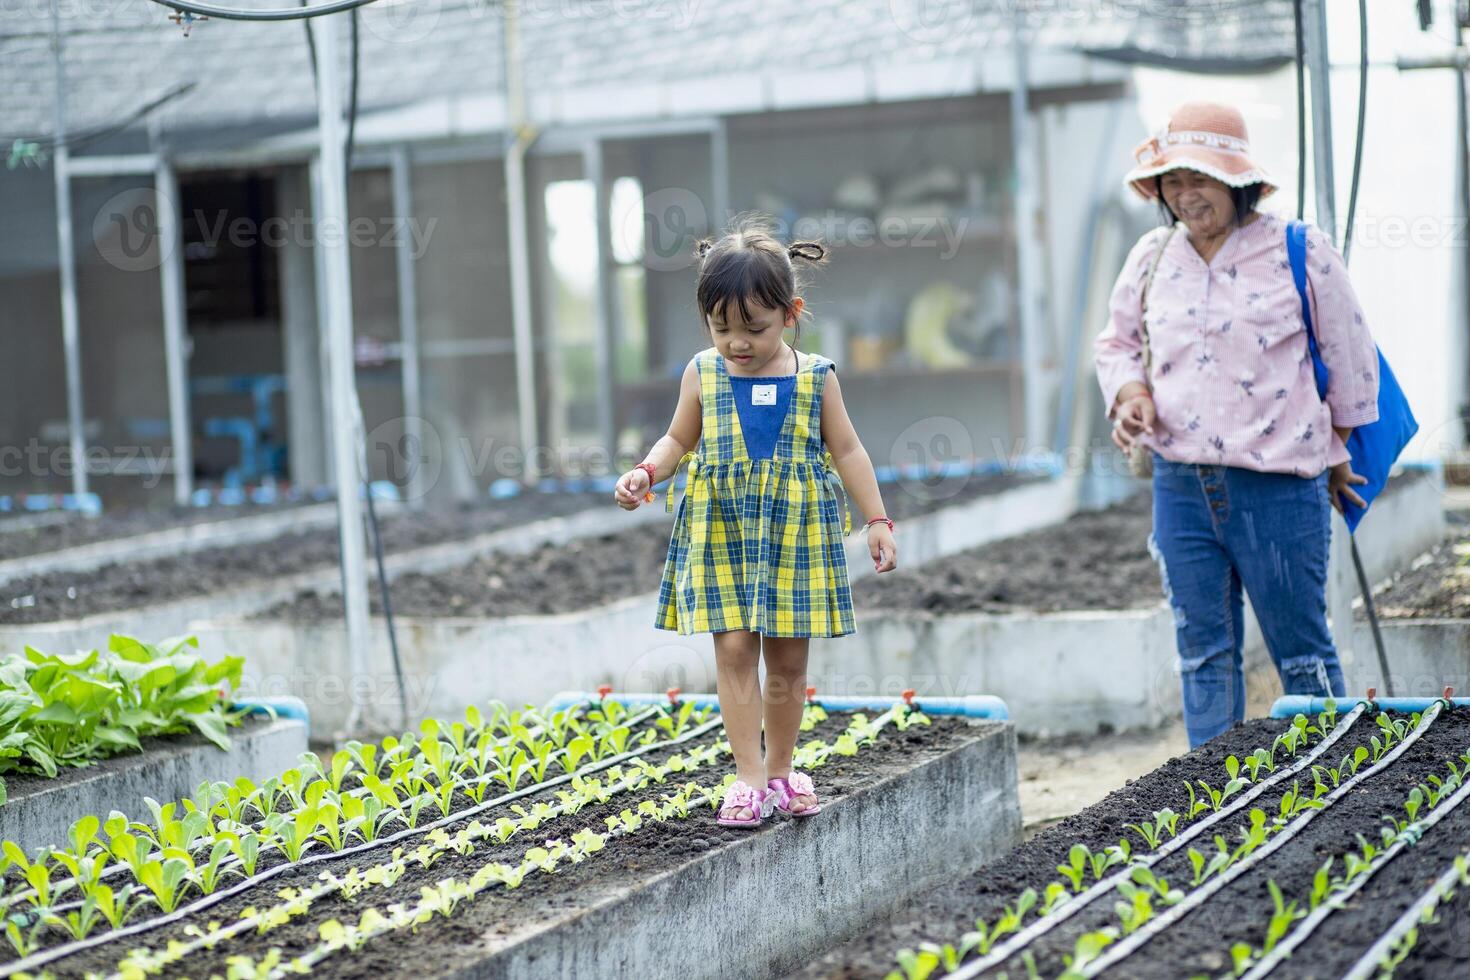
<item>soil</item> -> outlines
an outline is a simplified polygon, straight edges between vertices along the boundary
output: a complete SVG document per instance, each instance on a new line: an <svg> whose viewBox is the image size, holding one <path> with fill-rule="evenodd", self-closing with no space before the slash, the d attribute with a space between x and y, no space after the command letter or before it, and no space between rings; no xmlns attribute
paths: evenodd
<svg viewBox="0 0 1470 980"><path fill-rule="evenodd" d="M1267 881L1275 881L1288 899L1299 897L1305 905L1315 871L1331 857L1337 857L1336 870L1342 873L1342 854L1355 847L1358 833L1375 843L1385 815L1405 817L1400 801L1429 775L1448 776L1447 765L1470 745L1470 707L1445 712L1395 763L1318 815L1297 837L1214 895L1199 909L1189 914L1103 976L1133 980L1158 980L1202 973L1213 975L1230 968L1229 948L1238 941L1260 946L1273 904ZM1382 904L1361 907L1348 919L1357 925L1352 931L1335 930L1338 941L1326 959L1314 963L1300 952L1291 957L1296 969L1280 976L1338 977L1397 916ZM1442 859L1464 845L1464 837L1454 826L1435 826L1420 845L1449 841ZM1188 881L1188 862L1184 856L1172 856L1154 869L1169 879ZM1386 894L1401 894L1400 912L1419 890L1401 885ZM1393 882L1400 871L1389 864L1388 881ZM1061 950L1056 950L1054 962L1061 966ZM1038 954L1038 965L1048 961ZM1341 968L1329 969L1329 960Z"/></svg>
<svg viewBox="0 0 1470 980"><path fill-rule="evenodd" d="M1470 514L1450 511L1446 516L1453 529L1440 544L1417 558L1374 594L1379 619L1470 619ZM1358 610L1359 618L1366 615L1363 610Z"/></svg>
<svg viewBox="0 0 1470 980"><path fill-rule="evenodd" d="M1095 852L1127 836L1136 847L1140 841L1124 827L1166 806L1183 813L1188 801L1180 783L1201 778L1218 787L1223 780L1225 758L1268 744L1289 723L1283 720L1250 720L1115 791L1100 802L1041 831L1002 860L905 904L890 918L863 935L835 949L792 976L814 978L882 978L896 966L895 952L927 942L955 942L980 919L990 922L1028 886L1042 892L1046 884L1060 877L1056 870L1074 843L1083 843ZM1317 848L1328 847L1336 854L1351 843L1353 828L1365 825L1375 835L1379 814L1394 804L1384 804L1390 780L1405 792L1433 766L1453 758L1470 738L1470 708L1447 713L1398 761L1404 768L1387 771L1369 784L1374 791L1347 798L1319 816L1298 839L1311 842L1299 857L1290 846L1273 856L1310 865L1306 881L1323 858ZM1221 932L1228 928L1259 931L1266 923L1257 898L1250 904L1227 908L1208 903L1209 916L1197 916L1192 943L1196 949L1228 956L1229 942ZM1100 901L1055 930L1066 937L1065 944L1050 933L1034 944L1041 976L1056 975L1062 968L1061 954L1071 952L1076 933L1100 926L1111 913L1111 903ZM1190 924L1190 916L1107 975L1187 977L1208 970L1190 968L1162 953L1164 940ZM1155 867L1155 872L1187 889L1187 858L1183 854L1170 856ZM1334 763L1377 728L1366 718L1328 753ZM1269 792L1253 804L1271 812L1280 796ZM1235 885L1256 884L1264 894L1264 882L1247 873ZM1328 819L1338 809L1349 820ZM1011 969L1011 976L1024 976L1026 971Z"/></svg>
<svg viewBox="0 0 1470 980"><path fill-rule="evenodd" d="M0 584L0 625L55 621L132 608L235 589L318 568L329 569L338 563L338 534L335 526L287 533L271 540L203 550L155 561L110 564L93 570L62 572L19 578ZM608 506L607 494L530 494L477 506L422 513L400 513L381 520L385 552L392 553L461 539L554 516L563 516L594 506Z"/></svg>
<svg viewBox="0 0 1470 980"><path fill-rule="evenodd" d="M1140 494L1102 511L1083 512L1058 525L983 545L909 570L899 569L878 579L863 579L854 584L854 604L861 609L875 608L938 613L1097 610L1150 607L1163 601L1158 568L1148 553L1146 542L1152 527L1150 498Z"/></svg>
<svg viewBox="0 0 1470 980"><path fill-rule="evenodd" d="M647 825L610 845L607 851L589 860L559 869L555 875L530 874L516 890L492 889L424 929L380 937L354 953L339 953L316 968L316 975L358 978L402 975L406 962L421 976L447 975L484 958L486 936L508 935L562 917L602 895L671 870L712 849L737 845L753 832L716 826L711 809L703 808L685 819ZM505 845L481 844L468 858L449 852L427 869L412 865L391 889L374 889L353 903L333 897L315 903L308 917L297 919L263 935L243 935L179 964L195 977L226 972L226 957L241 954L259 957L273 946L281 946L289 958L317 944L316 923L331 918L354 922L365 907L418 899L421 887L451 877L463 880L488 861L518 861L539 839L566 838L582 827L604 828L603 818L636 806L640 799L656 799L669 787L655 786L544 824L532 835L520 835ZM836 757L813 773L825 800L835 800L973 739L975 728L956 718L935 718L932 726L885 732L876 743L853 757ZM183 938L186 927L233 921L243 908L272 900L282 888L308 886L325 870L342 875L350 866L365 867L370 855L358 855L287 873L194 917L148 935L146 946L160 949L169 939ZM89 970L111 970L125 950L103 946L56 964L56 976L80 976ZM847 726L849 718L835 713L813 733L830 739ZM722 771L709 767L696 777L706 784ZM132 937L125 945L129 949L145 945L141 937ZM753 833L771 832L773 822Z"/></svg>
<svg viewBox="0 0 1470 980"><path fill-rule="evenodd" d="M526 555L481 557L464 565L430 574L406 573L393 579L391 599L395 615L422 617L491 617L558 614L591 608L626 598L658 591L671 534L670 522L658 522L604 535L545 545ZM901 486L887 489L885 503L897 520L1010 489L1030 480L1009 475L970 479L959 494L927 501ZM255 614L257 620L319 622L341 619L342 601L339 593L304 590L292 599ZM383 613L380 591L374 583L370 588L371 609L376 616ZM608 525L616 526L616 514L612 514Z"/></svg>
<svg viewBox="0 0 1470 980"><path fill-rule="evenodd" d="M24 514L16 515L15 527L3 527L8 519L0 519L0 561L175 528L212 522L221 522L268 513L274 513L308 505L312 500L265 505L243 504L238 506L190 508L172 507L162 510L141 509L110 511L93 518L72 514L54 522L36 523L23 521Z"/></svg>

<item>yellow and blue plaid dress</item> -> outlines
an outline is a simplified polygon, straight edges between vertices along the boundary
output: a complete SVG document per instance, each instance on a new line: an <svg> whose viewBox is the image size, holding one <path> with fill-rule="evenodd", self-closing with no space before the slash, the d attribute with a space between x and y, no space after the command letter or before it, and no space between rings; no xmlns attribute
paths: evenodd
<svg viewBox="0 0 1470 980"><path fill-rule="evenodd" d="M818 355L807 355L798 369L788 411L771 459L749 457L723 355L712 347L696 356L700 382L702 433L698 449L680 461L688 464L687 487L679 503L660 590L656 627L685 634L742 630L778 637L836 637L856 631L843 540L851 521L839 499L841 484L820 435L821 396L831 361ZM674 508L671 483L666 506Z"/></svg>

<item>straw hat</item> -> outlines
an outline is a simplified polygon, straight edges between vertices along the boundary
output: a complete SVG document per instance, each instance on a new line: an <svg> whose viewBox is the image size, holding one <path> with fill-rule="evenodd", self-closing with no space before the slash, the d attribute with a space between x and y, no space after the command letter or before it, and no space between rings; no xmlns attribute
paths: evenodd
<svg viewBox="0 0 1470 980"><path fill-rule="evenodd" d="M1145 199L1157 197L1153 177L1178 169L1190 169L1214 178L1232 187L1242 187L1255 183L1262 184L1262 197L1268 196L1277 189L1266 171L1251 158L1247 131L1242 114L1233 107L1218 103L1194 102L1180 106L1163 129L1134 149L1137 166L1124 179Z"/></svg>

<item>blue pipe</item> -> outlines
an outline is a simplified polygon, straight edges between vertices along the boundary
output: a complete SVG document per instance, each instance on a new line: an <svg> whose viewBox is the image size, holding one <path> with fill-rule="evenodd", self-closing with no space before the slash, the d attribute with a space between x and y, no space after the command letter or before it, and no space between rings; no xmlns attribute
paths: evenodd
<svg viewBox="0 0 1470 980"><path fill-rule="evenodd" d="M1002 721L1009 718L1008 707L1002 699L987 695L969 695L955 697L933 696L915 696L914 706L929 715L953 715ZM826 709L842 711L885 711L901 701L900 697L864 696L818 696L813 701ZM598 694L568 691L555 695L547 705L548 710L560 710L598 700ZM608 697L625 705L665 704L669 701L667 694L645 693L613 693ZM679 703L693 703L696 709L719 709L718 696L709 694L679 694Z"/></svg>
<svg viewBox="0 0 1470 980"><path fill-rule="evenodd" d="M1314 715L1326 710L1328 698L1297 695L1287 695L1278 698L1272 705L1270 717L1278 719L1292 718L1299 714ZM1403 712L1422 712L1436 702L1445 699L1432 697L1385 697L1373 699L1372 703L1380 709ZM1349 710L1357 704L1366 702L1367 698L1346 697L1333 699L1339 712ZM1450 698L1450 703L1457 707L1470 706L1470 698Z"/></svg>
<svg viewBox="0 0 1470 980"><path fill-rule="evenodd" d="M232 703L232 709L237 710L244 709L246 714L253 716L280 717L301 721L310 732L310 716L308 708L302 699L292 696L237 697Z"/></svg>

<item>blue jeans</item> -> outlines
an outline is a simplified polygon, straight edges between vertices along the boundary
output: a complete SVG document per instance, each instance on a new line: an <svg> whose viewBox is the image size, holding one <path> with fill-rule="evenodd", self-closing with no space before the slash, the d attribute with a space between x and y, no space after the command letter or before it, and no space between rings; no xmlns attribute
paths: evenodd
<svg viewBox="0 0 1470 980"><path fill-rule="evenodd" d="M1245 708L1242 586L1250 600L1286 694L1342 696L1345 682L1326 621L1326 585L1331 528L1326 472L1313 479L1234 467L1172 463L1154 454L1152 553L1160 565L1164 589L1174 614L1186 729L1192 749L1243 720Z"/></svg>

